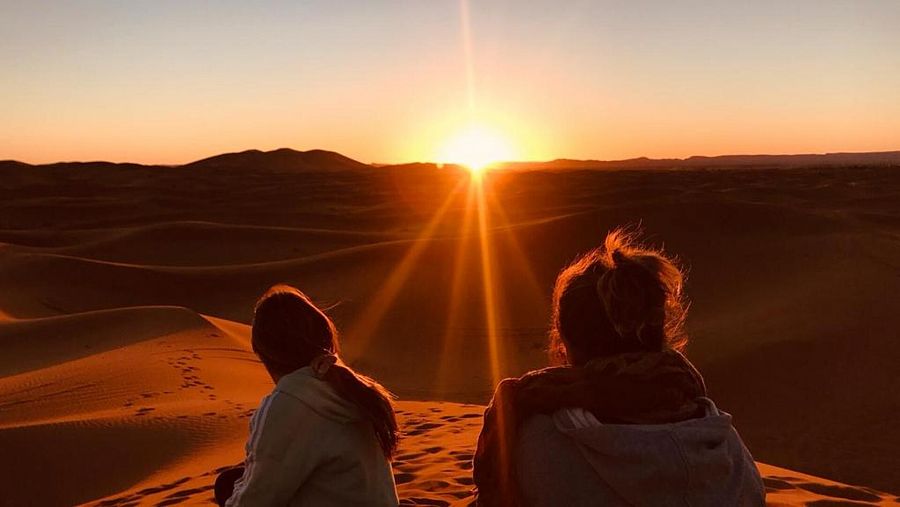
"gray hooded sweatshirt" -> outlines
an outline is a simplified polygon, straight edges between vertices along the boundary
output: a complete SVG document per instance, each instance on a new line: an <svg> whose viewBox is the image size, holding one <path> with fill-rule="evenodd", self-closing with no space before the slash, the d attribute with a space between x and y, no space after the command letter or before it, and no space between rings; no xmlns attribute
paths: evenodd
<svg viewBox="0 0 900 507"><path fill-rule="evenodd" d="M264 397L251 421L244 475L236 482L233 494L226 504L230 507L257 506L397 506L398 502L390 463L384 455L370 423L364 420L355 405L344 399L327 383L315 377L309 366L281 378L272 393Z"/></svg>
<svg viewBox="0 0 900 507"><path fill-rule="evenodd" d="M563 409L551 415L537 415L526 420L520 433L516 453L518 482L525 504L532 507L557 506L575 507L582 506L691 506L765 506L765 490L754 461L731 423L731 415L718 410L711 400L702 398L707 408L705 417L669 424L647 425L601 424L588 412L578 409Z"/></svg>

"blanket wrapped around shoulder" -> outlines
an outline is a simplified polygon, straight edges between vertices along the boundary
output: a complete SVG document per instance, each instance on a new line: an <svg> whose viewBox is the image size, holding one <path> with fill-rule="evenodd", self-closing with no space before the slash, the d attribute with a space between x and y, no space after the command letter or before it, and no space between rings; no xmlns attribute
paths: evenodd
<svg viewBox="0 0 900 507"><path fill-rule="evenodd" d="M582 367L551 367L531 372L517 379L506 379L499 384L492 400L485 412L483 425L474 459L473 477L477 488L477 505L490 507L519 505L514 456L519 425L530 416L537 414L551 414L560 409L579 407L589 411L602 423L635 424L662 424L682 421L703 415L703 408L696 398L706 397L706 388L700 372L680 353L672 350L649 353L632 353L594 359Z"/></svg>

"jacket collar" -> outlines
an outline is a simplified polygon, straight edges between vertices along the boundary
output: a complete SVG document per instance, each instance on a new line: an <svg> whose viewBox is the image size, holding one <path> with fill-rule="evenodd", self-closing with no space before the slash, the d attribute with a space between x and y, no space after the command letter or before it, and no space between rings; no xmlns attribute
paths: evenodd
<svg viewBox="0 0 900 507"><path fill-rule="evenodd" d="M282 393L296 399L321 416L334 421L345 423L360 420L361 416L358 408L350 401L342 397L331 384L315 377L310 366L306 366L280 378L274 390L275 393Z"/></svg>

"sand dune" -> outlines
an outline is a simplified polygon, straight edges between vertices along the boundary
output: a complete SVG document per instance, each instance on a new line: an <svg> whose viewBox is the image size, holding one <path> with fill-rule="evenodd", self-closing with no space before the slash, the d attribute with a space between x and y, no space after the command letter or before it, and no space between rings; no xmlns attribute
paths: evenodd
<svg viewBox="0 0 900 507"><path fill-rule="evenodd" d="M0 379L0 444L19 459L0 464L4 480L17 487L5 489L4 499L10 505L140 505L208 504L215 475L225 467L240 460L250 414L270 385L247 347L247 327L218 319L207 320L180 308L141 308L123 312L105 312L29 322L49 330L66 331L77 341L90 343L94 336L91 326L113 325L125 313L159 313L159 329L127 345ZM403 505L468 505L471 501L471 459L481 422L482 406L437 402L400 401L398 408L403 427L403 439L394 466ZM760 465L770 492L770 505L826 505L814 502L862 501L861 505L890 505L891 497L868 488L852 487L767 465ZM35 477L53 478L53 488Z"/></svg>
<svg viewBox="0 0 900 507"><path fill-rule="evenodd" d="M136 265L163 266L203 266L247 264L298 258L369 243L402 239L402 236L371 232L230 225L204 222L167 222L130 228L75 231L64 236L58 233L22 234L7 232L0 239L17 245L16 250L23 252L35 251L88 259ZM219 241L228 244L227 250L209 249L209 245ZM66 242L55 246L49 241Z"/></svg>
<svg viewBox="0 0 900 507"><path fill-rule="evenodd" d="M120 308L52 317L24 320L0 324L0 341L7 359L0 364L0 376L7 376L63 363L184 329L198 328L209 324L203 318L188 309L179 307L136 307L132 308Z"/></svg>
<svg viewBox="0 0 900 507"><path fill-rule="evenodd" d="M467 502L468 463L481 411L492 390L481 254L484 249L475 224L466 229L466 176L454 170L348 167L325 171L243 166L218 167L46 166L3 165L0 181L0 447L21 459L0 465L0 485L16 494L14 505L59 505L108 499L110 504L206 502L214 471L239 459L248 416L269 384L245 344L253 300L276 281L296 284L328 307L344 333L345 357L401 395L401 406L407 434L396 468L405 501ZM651 240L678 255L689 269L691 356L705 373L718 404L730 412L758 460L821 477L897 493L900 437L888 415L900 411L894 358L900 357L900 307L895 293L900 281L900 182L895 169L871 167L782 170L576 171L497 174L487 179L486 247L492 255L502 375L515 375L543 364L549 295L557 270L617 224L641 222ZM873 501L873 492L766 466L773 503ZM44 488L47 475L59 478L59 488ZM443 208L443 220L431 220Z"/></svg>
<svg viewBox="0 0 900 507"><path fill-rule="evenodd" d="M71 505L115 493L144 480L165 481L170 467L185 470L201 470L208 459L219 458L219 445L227 445L226 457L238 458L248 416L266 388L266 377L243 343L191 311L179 308L134 308L0 325L4 339L26 325L26 338L59 336L60 340L42 340L54 357L44 358L40 350L17 350L17 358L36 356L54 364L4 377L0 382L0 443L6 455L22 459L6 459L0 467L6 484L15 485L4 492L4 505ZM23 368L10 356L4 355L4 369ZM122 323L132 324L135 334L122 331ZM44 476L53 486L35 480ZM81 347L92 347L88 356Z"/></svg>

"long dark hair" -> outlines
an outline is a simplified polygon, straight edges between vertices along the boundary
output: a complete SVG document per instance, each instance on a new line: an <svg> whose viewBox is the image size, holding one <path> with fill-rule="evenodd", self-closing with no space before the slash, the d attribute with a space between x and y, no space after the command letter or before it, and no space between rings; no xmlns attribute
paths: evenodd
<svg viewBox="0 0 900 507"><path fill-rule="evenodd" d="M603 245L579 257L563 270L557 278L553 296L553 309L550 342L551 361L557 364L582 364L596 357L632 352L659 351L667 348L682 351L687 342L684 325L688 304L682 293L683 274L675 262L662 252L639 245L636 232L620 228L608 233Z"/></svg>
<svg viewBox="0 0 900 507"><path fill-rule="evenodd" d="M316 358L325 354L339 355L340 350L337 330L331 319L321 310L301 291L289 285L276 285L264 293L256 304L252 327L252 347L270 373L279 377L309 365ZM372 379L357 373L339 360L328 369L323 379L331 385L340 396L356 405L372 425L376 437L386 457L390 458L396 450L399 432L392 402L393 396L383 387Z"/></svg>

